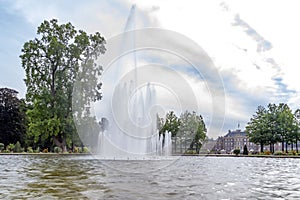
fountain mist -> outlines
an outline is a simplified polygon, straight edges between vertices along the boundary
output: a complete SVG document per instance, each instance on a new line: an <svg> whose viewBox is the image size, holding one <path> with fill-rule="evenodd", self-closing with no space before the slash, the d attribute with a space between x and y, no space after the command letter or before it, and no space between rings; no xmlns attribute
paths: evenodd
<svg viewBox="0 0 300 200"><path fill-rule="evenodd" d="M132 52L127 56L127 60L121 58L115 62L113 76L111 76L111 82L118 83L109 89L113 92L110 97L106 97L106 101L109 102L107 112L103 115L107 118L102 118L100 124L101 128L98 137L97 149L96 153L102 156L114 157L151 156L171 155L171 133L159 134L157 127L157 122L156 118L158 113L157 108L155 84L149 82L140 85L138 73L138 68L136 52ZM132 6L124 31L133 30L135 26L135 6ZM129 46L134 47L135 43L135 35L131 33L128 37L124 36L122 40L120 48L124 46Z"/></svg>

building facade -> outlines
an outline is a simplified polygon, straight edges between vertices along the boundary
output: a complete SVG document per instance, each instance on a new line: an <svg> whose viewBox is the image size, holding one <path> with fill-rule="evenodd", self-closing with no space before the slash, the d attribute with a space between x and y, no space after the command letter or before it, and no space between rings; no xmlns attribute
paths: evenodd
<svg viewBox="0 0 300 200"><path fill-rule="evenodd" d="M242 152L245 144L247 147L248 151L257 152L259 151L259 146L249 141L249 139L247 136L245 131L240 131L242 130L238 129L234 131L229 130L227 134L225 136L219 137L218 138L215 145L214 149L216 152L229 153L233 153L231 152L235 149L240 149Z"/></svg>

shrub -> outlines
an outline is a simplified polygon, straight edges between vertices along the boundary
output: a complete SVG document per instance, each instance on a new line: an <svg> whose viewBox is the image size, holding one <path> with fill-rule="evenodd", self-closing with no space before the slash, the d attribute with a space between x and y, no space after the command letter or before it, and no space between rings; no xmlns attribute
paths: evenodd
<svg viewBox="0 0 300 200"><path fill-rule="evenodd" d="M298 153L294 150L292 150L288 152L288 155L296 155Z"/></svg>
<svg viewBox="0 0 300 200"><path fill-rule="evenodd" d="M234 149L233 153L237 156L238 155L240 154L240 149Z"/></svg>
<svg viewBox="0 0 300 200"><path fill-rule="evenodd" d="M4 148L6 146L2 143L0 143L0 150L1 152Z"/></svg>
<svg viewBox="0 0 300 200"><path fill-rule="evenodd" d="M56 146L55 148L54 146L54 152L57 153L62 153L62 148Z"/></svg>
<svg viewBox="0 0 300 200"><path fill-rule="evenodd" d="M13 152L15 145L11 143L12 144L7 145L6 149L11 152Z"/></svg>
<svg viewBox="0 0 300 200"><path fill-rule="evenodd" d="M77 147L74 148L74 153L79 153L79 148Z"/></svg>
<svg viewBox="0 0 300 200"><path fill-rule="evenodd" d="M267 150L267 151L264 152L264 155L271 155L271 152Z"/></svg>
<svg viewBox="0 0 300 200"><path fill-rule="evenodd" d="M46 148L41 152L45 153L48 153L48 148Z"/></svg>
<svg viewBox="0 0 300 200"><path fill-rule="evenodd" d="M38 146L36 150L34 150L34 153L40 153L40 148Z"/></svg>
<svg viewBox="0 0 300 200"><path fill-rule="evenodd" d="M187 150L186 149L185 154L196 154L196 151L194 150Z"/></svg>
<svg viewBox="0 0 300 200"><path fill-rule="evenodd" d="M248 151L247 145L244 145L243 151L243 155L248 155L249 152Z"/></svg>
<svg viewBox="0 0 300 200"><path fill-rule="evenodd" d="M33 147L27 147L27 152L29 153L33 153L34 152L32 148Z"/></svg>
<svg viewBox="0 0 300 200"><path fill-rule="evenodd" d="M14 146L14 147L13 151L17 153L23 152L22 151L21 145L19 141L17 141L17 142Z"/></svg>
<svg viewBox="0 0 300 200"><path fill-rule="evenodd" d="M283 155L283 152L281 151L277 151L273 154L276 155Z"/></svg>
<svg viewBox="0 0 300 200"><path fill-rule="evenodd" d="M87 147L83 147L83 153L89 153L89 149Z"/></svg>
<svg viewBox="0 0 300 200"><path fill-rule="evenodd" d="M258 151L254 150L255 151L248 152L253 155L257 155L262 154Z"/></svg>

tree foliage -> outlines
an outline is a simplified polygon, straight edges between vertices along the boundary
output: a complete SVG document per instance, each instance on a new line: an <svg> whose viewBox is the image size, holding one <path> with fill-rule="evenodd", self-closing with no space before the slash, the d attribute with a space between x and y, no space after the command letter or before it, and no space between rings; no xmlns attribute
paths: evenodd
<svg viewBox="0 0 300 200"><path fill-rule="evenodd" d="M201 115L197 115L196 112L192 112L186 111L179 116L181 117L177 117L174 111L169 111L166 115L165 119L157 116L157 126L160 134L164 134L166 131L171 133L175 143L175 150L177 147L177 142L179 139L180 147L184 146L185 150L189 149L193 149L195 148L197 153L199 153L200 149L207 138L207 130L203 119Z"/></svg>
<svg viewBox="0 0 300 200"><path fill-rule="evenodd" d="M26 132L26 122L25 109L25 105L24 101L18 99L17 96L18 92L12 89L6 88L0 88L0 140L5 146L11 143L15 143L18 141L24 143Z"/></svg>
<svg viewBox="0 0 300 200"><path fill-rule="evenodd" d="M261 152L263 152L263 146L268 143L266 142L268 141L267 136L268 133L267 111L263 106L259 106L256 112L250 120L250 121L246 127L246 132L249 138L250 138L250 142L257 143L255 144L260 144L261 148Z"/></svg>
<svg viewBox="0 0 300 200"><path fill-rule="evenodd" d="M299 125L297 121L297 110L294 114L287 104L281 103L279 105L273 104L268 104L267 109L262 106L259 106L256 112L247 124L246 129L247 134L250 139L250 141L261 145L261 152L263 152L263 145L270 144L270 151L274 154L274 144L278 142L282 142L282 151L284 151L284 143L286 146L289 144L297 143L299 136Z"/></svg>
<svg viewBox="0 0 300 200"><path fill-rule="evenodd" d="M176 136L177 133L179 129L180 123L180 119L175 115L174 111L171 111L166 114L166 118L164 123L161 129L159 129L162 134L164 134L167 130L167 132L171 132L172 136L172 137ZM160 120L162 120L161 122L163 123L163 119Z"/></svg>
<svg viewBox="0 0 300 200"><path fill-rule="evenodd" d="M73 25L69 23L59 25L55 18L50 21L45 21L39 26L37 31L38 37L25 43L20 57L22 61L22 65L25 70L26 76L25 81L27 88L26 100L30 103L31 109L27 112L29 119L29 134L33 139L35 143L48 144L54 143L66 151L66 145L73 141L74 137L75 129L72 117L72 94L76 78L82 82L80 86L83 93L77 94L82 96L83 104L89 104L89 102L101 99L101 83L99 83L97 77L101 74L102 68L96 65L95 61L99 56L105 52L104 39L98 32L90 35L81 30L77 31ZM84 93L86 89L89 93Z"/></svg>

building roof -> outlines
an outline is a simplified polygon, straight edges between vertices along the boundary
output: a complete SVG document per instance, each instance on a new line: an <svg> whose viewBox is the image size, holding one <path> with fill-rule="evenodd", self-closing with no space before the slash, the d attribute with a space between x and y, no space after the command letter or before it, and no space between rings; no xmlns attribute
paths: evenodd
<svg viewBox="0 0 300 200"><path fill-rule="evenodd" d="M228 133L223 137L229 137L242 136L246 136L246 132L244 131L240 131L242 130L238 129L233 131L229 130Z"/></svg>

